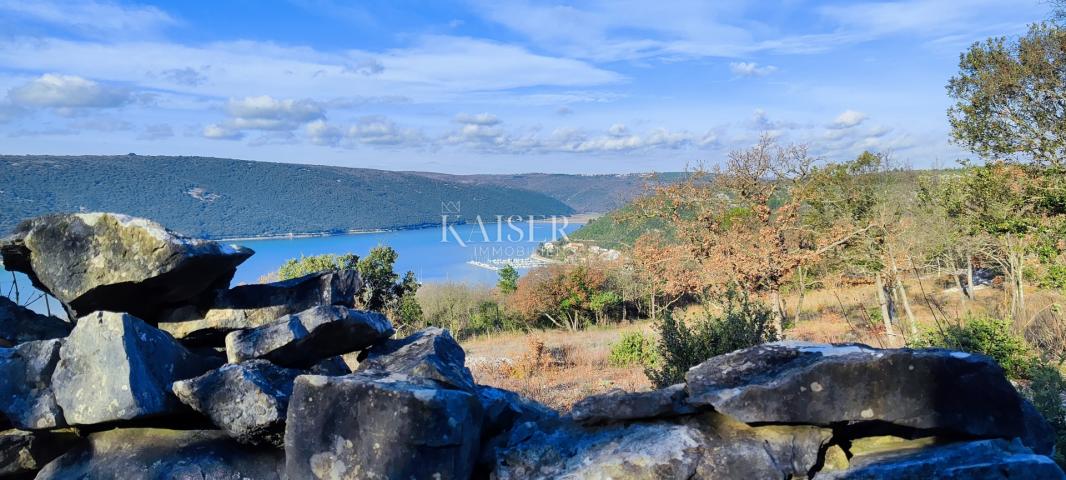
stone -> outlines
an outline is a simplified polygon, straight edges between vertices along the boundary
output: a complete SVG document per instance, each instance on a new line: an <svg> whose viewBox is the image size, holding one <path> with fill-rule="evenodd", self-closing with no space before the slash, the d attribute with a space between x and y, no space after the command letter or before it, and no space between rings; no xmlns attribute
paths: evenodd
<svg viewBox="0 0 1066 480"><path fill-rule="evenodd" d="M590 424L639 419L668 417L695 413L697 409L686 402L687 397L684 384L678 384L662 389L645 392L628 392L618 389L602 394L590 396L576 403L571 410L571 417L579 423Z"/></svg>
<svg viewBox="0 0 1066 480"><path fill-rule="evenodd" d="M63 412L57 403L51 382L56 367L60 360L61 339L50 339L23 343L13 348L0 348L0 411L17 428L27 430L48 429L66 426L66 422Z"/></svg>
<svg viewBox="0 0 1066 480"><path fill-rule="evenodd" d="M29 309L19 305L5 297L0 296L0 340L11 345L15 345L29 341L53 339L65 337L70 332L72 325L58 318L39 314Z"/></svg>
<svg viewBox="0 0 1066 480"><path fill-rule="evenodd" d="M446 480L470 478L476 460L481 420L481 408L476 395L462 390L438 388L428 381L415 382L403 375L381 377L363 373L356 373L348 376L334 377L305 375L297 378L289 408L285 438L286 474L293 479L425 478Z"/></svg>
<svg viewBox="0 0 1066 480"><path fill-rule="evenodd" d="M318 306L298 313L285 316L273 323L253 329L232 332L226 336L227 356L231 364L257 358L264 358L278 365L297 368L307 368L325 358L365 349L391 336L394 332L390 322L381 313L356 310L341 306Z"/></svg>
<svg viewBox="0 0 1066 480"><path fill-rule="evenodd" d="M197 377L175 382L172 387L174 393L182 402L210 418L213 423L239 442L253 445L268 444L282 447L286 414L294 379L305 372L298 370L278 367L265 360L252 360L238 364L228 364Z"/></svg>
<svg viewBox="0 0 1066 480"><path fill-rule="evenodd" d="M529 429L546 428L550 424L556 424L560 419L559 414L549 407L510 391L483 385L476 385L476 391L483 413L483 418L480 439L481 448L479 454L475 476L479 478L487 477L494 467L498 451L506 446L511 437L512 430L519 425L527 425Z"/></svg>
<svg viewBox="0 0 1066 480"><path fill-rule="evenodd" d="M876 480L887 479L912 480L993 480L1024 479L1066 479L1066 475L1049 457L1035 454L1017 440L989 439L920 448L908 448L853 456L847 469L820 472L817 478L833 480Z"/></svg>
<svg viewBox="0 0 1066 480"><path fill-rule="evenodd" d="M59 354L60 358L52 378L52 389L69 425L87 425L178 413L183 406L171 392L171 384L175 381L195 377L219 365L211 359L194 355L167 334L128 314L108 312L97 312L79 319L75 328L63 342Z"/></svg>
<svg viewBox="0 0 1066 480"><path fill-rule="evenodd" d="M38 473L37 480L110 479L139 480L176 479L219 480L245 479L266 480L282 480L284 458L282 452L276 449L257 449L237 444L222 431L208 430L172 430L141 428L104 430L90 435L85 445L77 447L51 462Z"/></svg>
<svg viewBox="0 0 1066 480"><path fill-rule="evenodd" d="M475 392L475 384L471 372L465 366L465 352L446 329L431 327L415 333L403 339L390 340L374 346L368 350L366 355L360 362L356 372L372 372L409 375L408 376L432 380L450 388L458 388L471 392Z"/></svg>
<svg viewBox="0 0 1066 480"><path fill-rule="evenodd" d="M574 423L535 431L531 434L516 430L510 446L499 454L495 474L500 480L566 478L599 479L624 478L649 479L746 479L806 477L818 464L820 452L832 438L832 430L803 426L774 426L752 427L716 413L710 412L671 420L612 424L600 426L584 426Z"/></svg>
<svg viewBox="0 0 1066 480"><path fill-rule="evenodd" d="M127 312L151 322L163 311L187 302L208 290L227 287L238 265L254 253L243 247L221 245L211 241L191 239L177 234L150 220L109 213L46 214L20 223L12 235L0 241L0 254L7 270L25 273L37 288L51 294L66 306L70 318L80 317L98 310Z"/></svg>
<svg viewBox="0 0 1066 480"><path fill-rule="evenodd" d="M342 356L334 356L322 360L308 368L306 373L315 375L336 376L349 375L352 371L345 361Z"/></svg>
<svg viewBox="0 0 1066 480"><path fill-rule="evenodd" d="M0 431L0 478L5 478L29 475L39 470L51 461L79 443L80 438L72 432L32 432L17 430Z"/></svg>
<svg viewBox="0 0 1066 480"><path fill-rule="evenodd" d="M192 345L223 345L225 334L237 330L259 327L273 322L286 315L297 313L318 305L333 305L354 306L354 297L362 286L358 273L352 269L335 272L322 272L284 281L265 284L240 285L231 289L215 291L204 307L189 305L174 310L162 316L158 326L183 342Z"/></svg>
<svg viewBox="0 0 1066 480"><path fill-rule="evenodd" d="M1050 428L1039 416L1033 417L1024 400L1005 377L1001 368L989 357L948 350L877 349L862 345L824 345L801 342L778 342L753 347L714 357L691 369L686 375L688 402L694 406L709 407L750 424L805 424L821 426L874 425L923 430L986 438L1024 438L1038 453L1048 454L1053 441Z"/></svg>

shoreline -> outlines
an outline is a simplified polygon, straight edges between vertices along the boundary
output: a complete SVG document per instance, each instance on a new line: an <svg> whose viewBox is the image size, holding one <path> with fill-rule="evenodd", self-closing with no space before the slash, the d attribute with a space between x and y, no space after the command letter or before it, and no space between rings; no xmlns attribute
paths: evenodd
<svg viewBox="0 0 1066 480"><path fill-rule="evenodd" d="M379 233L386 233L439 227L439 224L433 224L420 224L398 227L371 229L354 229L342 232L314 232L292 233L273 234L253 236L213 237L202 237L216 242L227 242L299 239L355 235ZM569 224L582 225L587 223L591 220L603 215L599 213L583 213L556 218L565 218ZM551 219L533 219L532 223L550 223ZM471 222L460 222L455 225L467 225Z"/></svg>

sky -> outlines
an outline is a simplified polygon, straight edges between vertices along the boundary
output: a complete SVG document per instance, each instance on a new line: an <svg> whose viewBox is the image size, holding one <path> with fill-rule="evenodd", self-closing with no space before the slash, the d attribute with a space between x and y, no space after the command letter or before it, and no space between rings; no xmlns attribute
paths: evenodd
<svg viewBox="0 0 1066 480"><path fill-rule="evenodd" d="M957 70L959 54L972 43L993 36L1018 36L1031 24L1050 17L1045 0L756 1L622 0L577 2L268 0L135 2L0 0L0 154L118 154L214 156L254 160L455 173L620 173L681 170L718 164L732 150L749 146L766 133L782 143L802 143L824 161L846 160L865 150L888 153L898 163L918 168L951 166L968 154L950 142L945 84Z"/></svg>

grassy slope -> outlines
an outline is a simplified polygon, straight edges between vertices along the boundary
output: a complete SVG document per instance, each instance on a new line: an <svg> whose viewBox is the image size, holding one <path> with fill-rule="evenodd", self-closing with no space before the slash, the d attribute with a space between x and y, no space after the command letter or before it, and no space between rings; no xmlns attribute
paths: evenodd
<svg viewBox="0 0 1066 480"><path fill-rule="evenodd" d="M317 232L341 232L353 229L393 228L440 223L441 201L460 202L463 216L571 214L574 209L542 193L499 186L442 180L401 172L198 157L148 156L0 156L0 234L9 231L19 220L49 212L88 210L114 211L154 219L178 231L197 236L241 236ZM189 193L193 189L202 189L200 200Z"/></svg>

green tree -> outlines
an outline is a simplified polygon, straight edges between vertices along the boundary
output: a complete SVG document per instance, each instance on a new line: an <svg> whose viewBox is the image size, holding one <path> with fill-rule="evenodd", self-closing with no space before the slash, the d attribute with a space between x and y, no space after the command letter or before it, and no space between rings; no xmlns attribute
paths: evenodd
<svg viewBox="0 0 1066 480"><path fill-rule="evenodd" d="M501 293L508 294L512 293L516 290L519 277L519 273L512 265L508 264L499 270L499 279L497 283L497 286Z"/></svg>
<svg viewBox="0 0 1066 480"><path fill-rule="evenodd" d="M660 388L682 382L685 374L690 368L701 363L709 358L739 349L777 340L778 335L774 325L774 312L767 306L750 298L745 292L730 287L722 296L722 312L717 315L709 315L690 326L668 314L657 324L660 336L657 350L660 361L646 368L645 372L649 379Z"/></svg>
<svg viewBox="0 0 1066 480"><path fill-rule="evenodd" d="M358 268L363 284L363 288L359 295L360 304L364 309L381 311L395 304L403 294L403 287L398 286L399 277L393 270L398 255L395 250L387 246L376 246L370 250L367 256L358 261ZM413 278L413 272L409 275Z"/></svg>
<svg viewBox="0 0 1066 480"><path fill-rule="evenodd" d="M947 86L948 92L956 101L949 111L954 140L985 158L1030 160L1041 165L1062 165L1066 159L1066 90L1066 30L1054 24L1037 24L1031 26L1027 34L1016 40L1000 37L976 43L960 56L959 74L952 78Z"/></svg>
<svg viewBox="0 0 1066 480"><path fill-rule="evenodd" d="M359 261L359 257L350 253L341 255L329 254L310 256L302 256L297 259L289 259L280 267L277 273L278 279L282 281L324 271L331 271L350 270L357 269L357 265Z"/></svg>

